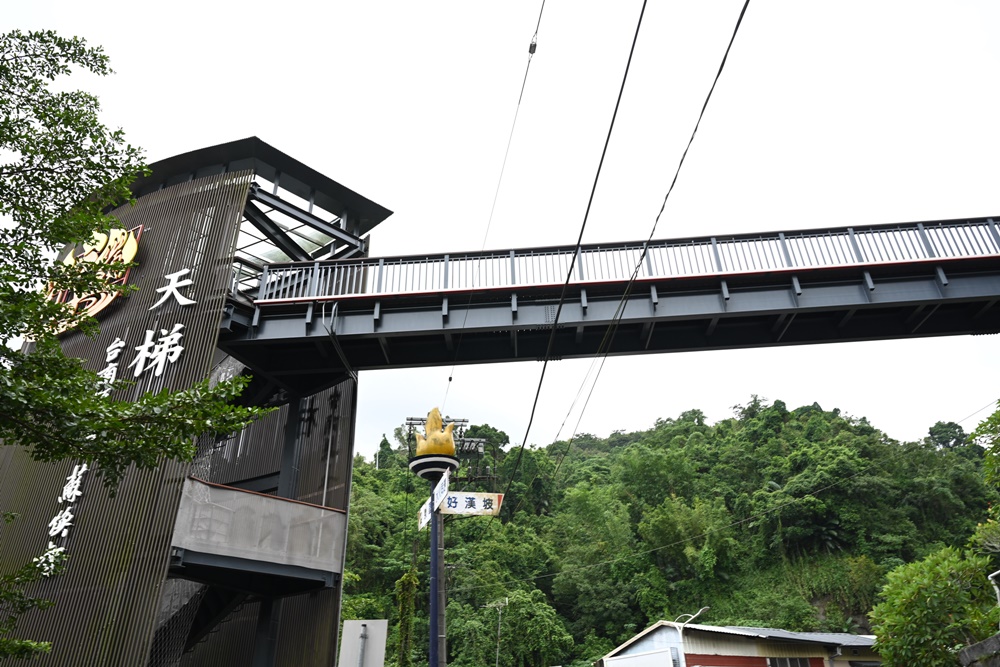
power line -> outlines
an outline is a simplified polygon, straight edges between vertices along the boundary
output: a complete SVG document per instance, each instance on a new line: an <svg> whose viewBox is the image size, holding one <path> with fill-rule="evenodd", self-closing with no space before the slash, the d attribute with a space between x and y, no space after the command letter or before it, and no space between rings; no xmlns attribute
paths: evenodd
<svg viewBox="0 0 1000 667"><path fill-rule="evenodd" d="M668 199L677 181L679 173L697 132L717 83L721 75L749 4L749 0L745 0L731 37L711 87L706 97L691 135L680 159L673 178L665 196L659 212L655 220L647 242L652 240L655 230L664 211ZM644 247L640 263L646 254L646 248Z"/></svg>
<svg viewBox="0 0 1000 667"><path fill-rule="evenodd" d="M675 186L687 154L691 146L699 128L708 105L725 65L746 11L749 4L749 0L745 1L733 30L732 34L717 71L704 102L688 142L682 154L669 187L666 193L662 204L653 224L648 238L637 261L636 265L624 290L622 297L619 302L615 313L595 356L599 356L601 360L596 376L594 377L590 392L578 418L577 423L573 434L570 438L566 449L560 457L557 463L556 470L553 474L557 474L563 459L569 452L576 435L576 431L582 418L593 392L610 349L615 334L624 312L624 307L631 293L640 270L648 252L648 245L652 240L666 205L668 199ZM549 349L546 354L546 364L553 340L555 323L553 325L553 336L550 336ZM577 395L578 398L586 381L586 376ZM515 473L520 460L520 456L515 466ZM578 240L577 247L579 248L580 244L580 240ZM556 323L558 322L558 312L557 310ZM562 305L562 296L560 302L560 309ZM565 284L562 292L565 294ZM575 398L573 402L574 406L577 399ZM620 102L621 93L619 93L619 100ZM593 198L593 190L590 197ZM532 413L532 418L534 414L534 407ZM536 405L538 399L536 394ZM571 262L571 271L573 266ZM568 283L569 277L566 278Z"/></svg>
<svg viewBox="0 0 1000 667"><path fill-rule="evenodd" d="M501 186L517 121L530 67L537 45L538 34L546 0L542 0L535 31L529 45L529 54L515 111L509 134L507 143L497 184L481 246L481 252L485 249ZM449 374L444 397L441 404L441 410L445 408L455 368L454 363ZM468 316L472 299L472 295L470 293L465 311L462 328L463 332ZM457 360L462 340L461 334L456 341L454 358ZM478 275L479 268L477 265L476 271Z"/></svg>
<svg viewBox="0 0 1000 667"><path fill-rule="evenodd" d="M577 252L573 253L564 283L563 283L556 311L550 330L546 351L543 360L543 366L538 382L525 434L520 446L505 492L505 496L509 491L520 465L537 409L546 371L552 352L556 333L568 286L571 280L594 198L620 105L633 57L647 2L644 0L637 23L614 109L592 186L587 205L576 243Z"/></svg>
<svg viewBox="0 0 1000 667"><path fill-rule="evenodd" d="M989 403L967 416L957 422L959 424L963 423L985 410L996 405L1000 404L1000 401L990 401Z"/></svg>

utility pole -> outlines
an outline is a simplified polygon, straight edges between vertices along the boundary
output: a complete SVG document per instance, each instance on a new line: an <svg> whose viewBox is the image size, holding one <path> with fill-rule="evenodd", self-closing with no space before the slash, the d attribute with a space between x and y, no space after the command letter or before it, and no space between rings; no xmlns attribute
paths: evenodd
<svg viewBox="0 0 1000 667"><path fill-rule="evenodd" d="M496 608L498 612L498 626L497 643L495 667L498 667L499 663L500 642L501 636L502 609L509 604L509 598L505 597L503 602L494 602L484 606L488 608Z"/></svg>

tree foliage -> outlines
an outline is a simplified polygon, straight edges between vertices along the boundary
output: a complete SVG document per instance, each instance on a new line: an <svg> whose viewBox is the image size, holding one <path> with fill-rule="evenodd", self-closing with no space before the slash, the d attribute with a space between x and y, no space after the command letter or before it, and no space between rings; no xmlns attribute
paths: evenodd
<svg viewBox="0 0 1000 667"><path fill-rule="evenodd" d="M399 624L398 628L397 661L398 667L409 667L412 663L412 654L413 636L412 627L415 601L414 599L419 581L415 569L413 567L396 582L395 589L398 607L398 614Z"/></svg>
<svg viewBox="0 0 1000 667"><path fill-rule="evenodd" d="M27 587L41 579L44 571L36 561L22 566L16 571L0 575L0 657L23 659L31 658L51 651L51 643L9 637L14 631L20 616L32 610L43 610L52 606L51 601L31 595L27 591ZM59 574L65 566L65 553L60 553L53 558L50 574ZM9 524L17 518L16 514L9 512L3 512L2 519L5 524Z"/></svg>
<svg viewBox="0 0 1000 667"><path fill-rule="evenodd" d="M81 244L117 224L107 211L132 200L130 184L146 170L141 151L125 142L123 131L108 129L100 120L98 98L84 91L57 89L53 82L79 68L103 77L111 72L106 54L79 38L64 38L51 31L23 32L16 30L0 35L0 213L0 442L6 446L23 446L38 461L77 459L98 470L112 494L127 467L153 468L164 458L190 460L195 455L195 438L205 433L227 434L242 428L262 411L234 405L248 379L239 378L214 385L205 382L185 390L144 395L135 402L121 402L105 395L103 381L78 360L64 356L57 333L73 326L92 336L98 330L95 321L47 298L47 291L86 293L128 290L110 283L108 276L124 265L100 266L91 262L66 263L54 261L58 250L68 244ZM25 657L46 650L47 644L7 638L21 613L47 604L24 593L24 587L40 575L35 564L0 577L0 656ZM19 339L33 342L26 349L13 349Z"/></svg>
<svg viewBox="0 0 1000 667"><path fill-rule="evenodd" d="M866 422L812 405L793 409L755 397L731 418L709 425L697 409L659 420L649 430L600 438L590 435L525 450L515 474L516 449L499 454L497 489L511 488L500 518L456 518L445 521L448 609L449 662L458 666L492 664L495 659L498 602L511 599L503 614L501 662L509 665L590 664L647 625L710 605L698 622L832 632L871 632L868 616L889 573L898 566L923 559L946 545L963 546L974 533L983 551L999 542L995 518L984 522L998 495L983 479L980 449L946 424L938 438L900 444ZM404 467L378 470L360 459L355 463L348 566L359 578L347 591L346 601L375 599L409 569L414 553L418 571L427 572L427 533L415 533L416 510L428 492ZM567 631L572 641L551 654L535 654L529 634L510 632L515 600L556 637ZM414 660L426 659L427 591L423 581L414 612ZM489 491L489 483L464 477L461 471L452 477L453 489ZM406 458L403 446L392 453Z"/></svg>
<svg viewBox="0 0 1000 667"><path fill-rule="evenodd" d="M110 228L114 221L104 211L131 200L130 183L145 170L140 150L126 143L122 130L111 130L100 122L98 98L83 91L54 91L50 84L77 66L103 77L111 73L107 55L78 38L65 39L50 31L22 33L16 30L0 36L0 77L4 92L0 104L0 217L9 222L0 231L0 343L20 336L35 340L51 339L54 331L73 323L73 314L48 300L42 287L47 284L103 287L103 275L82 263L71 265L50 261L54 253L64 244L87 242L96 230Z"/></svg>
<svg viewBox="0 0 1000 667"><path fill-rule="evenodd" d="M77 360L63 356L56 333L70 326L80 326L85 332L96 333L96 322L46 298L46 289L80 291L119 289L109 285L106 270L88 262L69 264L53 261L57 250L67 244L82 243L116 223L105 211L131 200L130 183L145 170L141 151L125 142L123 131L110 129L100 122L98 98L83 91L56 91L51 84L77 67L103 77L111 72L106 54L79 38L63 38L50 31L24 33L16 30L0 36L0 79L4 92L0 101L0 217L7 222L0 226L0 439L7 445L23 445L40 462L74 457L97 465L107 485L113 489L128 466L153 467L164 457L186 460L194 456L194 438L206 432L227 434L243 426L259 412L232 404L247 380L237 379L210 386L207 382L184 391L149 394L130 404L103 395L101 379ZM10 343L22 338L34 341L29 352L11 349Z"/></svg>
<svg viewBox="0 0 1000 667"><path fill-rule="evenodd" d="M975 429L968 438L985 449L985 470L988 481L995 485L1000 485L1000 401L998 401L996 410Z"/></svg>
<svg viewBox="0 0 1000 667"><path fill-rule="evenodd" d="M882 601L871 612L877 648L887 666L902 667L919 664L928 667L958 667L957 653L960 649L991 636L996 631L998 610L994 596L986 577L990 563L988 558L958 551L954 548L946 547L917 562L904 565L889 573L887 583L881 594Z"/></svg>
<svg viewBox="0 0 1000 667"><path fill-rule="evenodd" d="M936 446L949 448L956 447L966 444L968 437L961 426L954 422L941 422L939 421L929 428L929 436L931 440Z"/></svg>

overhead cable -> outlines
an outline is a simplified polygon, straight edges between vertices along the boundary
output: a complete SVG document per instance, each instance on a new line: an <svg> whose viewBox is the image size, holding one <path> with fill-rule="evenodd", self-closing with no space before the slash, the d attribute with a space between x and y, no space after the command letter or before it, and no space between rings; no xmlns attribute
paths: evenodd
<svg viewBox="0 0 1000 667"><path fill-rule="evenodd" d="M624 313L624 308L630 295L647 254L649 245L654 235L661 217L665 209L666 203L677 181L683 163L696 135L710 100L723 70L749 4L749 0L745 0L720 64L706 97L688 142L682 154L669 187L667 191L660 209L654 221L648 238L641 252L634 269L624 290L615 312L595 355L601 359L598 369L586 398L572 435L568 440L567 447L560 455L553 476L557 474L565 457L569 452L575 439L576 432L599 378L619 324ZM555 325L558 321L559 314L558 310L549 341L549 347L546 353L546 364L550 353L555 333ZM573 403L574 405L581 394L590 372L588 371ZM563 298L573 267L571 262L570 273L564 286L559 305L561 310ZM577 249L579 250L582 238L582 229L577 244ZM514 467L515 473L520 462L520 453ZM537 405L538 397L536 393L535 405ZM621 90L618 97L620 102L621 96ZM534 406L532 412L532 419L534 415ZM591 202L593 197L593 189L591 195ZM539 384L539 392L541 384L541 378ZM583 223L586 225L586 216ZM508 491L511 486L508 482ZM590 206L588 202L588 215ZM642 19L640 14L640 25ZM635 44L633 40L633 51ZM544 365L543 367L543 378L544 376ZM531 424L529 420L529 431ZM638 36L638 26L636 34ZM626 67L626 76L628 71ZM644 3L643 12L645 7ZM605 151L607 146L606 142ZM600 171L599 167L598 176Z"/></svg>
<svg viewBox="0 0 1000 667"><path fill-rule="evenodd" d="M555 315L551 325L546 351L543 360L543 366L538 382L525 434L520 446L518 453L505 493L509 492L513 480L519 468L535 416L548 364L551 357L560 316L579 253L597 187L626 84L647 2L644 0L635 30L628 58L619 89L615 105L593 182L589 198L576 243L577 252L573 253L561 291Z"/></svg>
<svg viewBox="0 0 1000 667"><path fill-rule="evenodd" d="M546 0L542 0L535 31L530 42L528 50L529 54L515 111L495 192L481 246L481 253L485 249L501 186L518 117L532 59L536 49L539 29ZM445 394L440 407L444 410L455 369L454 363L448 377ZM471 293L466 305L462 328L463 332L467 321L472 298ZM454 359L457 361L462 339L461 333L456 341ZM476 271L478 275L479 268L477 264Z"/></svg>

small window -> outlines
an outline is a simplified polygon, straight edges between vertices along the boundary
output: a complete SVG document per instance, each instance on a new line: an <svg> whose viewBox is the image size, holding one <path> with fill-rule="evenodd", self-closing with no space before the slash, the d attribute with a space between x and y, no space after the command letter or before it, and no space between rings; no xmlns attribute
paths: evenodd
<svg viewBox="0 0 1000 667"><path fill-rule="evenodd" d="M675 647L671 647L670 650L672 663L672 667L681 667L678 649Z"/></svg>
<svg viewBox="0 0 1000 667"><path fill-rule="evenodd" d="M809 658L767 658L768 667L810 667L809 662Z"/></svg>

